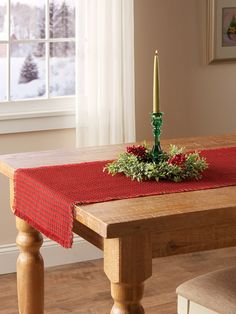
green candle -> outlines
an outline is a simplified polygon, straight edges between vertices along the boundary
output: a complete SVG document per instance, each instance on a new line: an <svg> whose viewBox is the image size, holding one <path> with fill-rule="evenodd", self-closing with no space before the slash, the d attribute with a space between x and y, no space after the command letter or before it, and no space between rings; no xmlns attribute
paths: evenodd
<svg viewBox="0 0 236 314"><path fill-rule="evenodd" d="M154 58L153 80L153 113L158 113L160 112L159 95L159 60L158 53L156 50Z"/></svg>

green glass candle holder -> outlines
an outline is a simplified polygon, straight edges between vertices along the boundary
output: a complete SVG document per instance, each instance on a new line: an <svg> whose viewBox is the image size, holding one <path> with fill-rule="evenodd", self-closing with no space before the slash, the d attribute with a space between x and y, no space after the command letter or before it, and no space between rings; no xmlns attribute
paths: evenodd
<svg viewBox="0 0 236 314"><path fill-rule="evenodd" d="M151 120L153 129L154 141L154 145L152 150L153 160L156 164L157 163L159 162L162 151L160 143L161 128L163 123L163 113L161 112L157 112L159 113L151 113Z"/></svg>

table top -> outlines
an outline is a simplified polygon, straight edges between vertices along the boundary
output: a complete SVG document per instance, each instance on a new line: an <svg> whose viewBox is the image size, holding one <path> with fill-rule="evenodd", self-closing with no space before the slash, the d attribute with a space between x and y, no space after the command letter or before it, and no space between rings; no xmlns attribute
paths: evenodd
<svg viewBox="0 0 236 314"><path fill-rule="evenodd" d="M161 232L165 232L183 224L188 220L203 225L209 222L209 218L213 224L220 220L227 220L226 222L235 217L233 209L236 209L236 186L213 189L143 197L92 204L75 207L76 211L76 220L95 232L99 235L105 238L119 237L129 233L149 229L157 229ZM113 145L98 147L91 147L68 150L59 150L39 152L21 153L0 156L0 172L12 179L15 169L35 167L46 165L56 165L77 163L87 161L112 159L117 157L127 144L123 145ZM162 140L162 146L164 149L170 144L176 144L180 146L184 146L188 149L200 149L236 146L236 135L223 135L221 136L211 136L180 139ZM214 217L211 215L214 210Z"/></svg>

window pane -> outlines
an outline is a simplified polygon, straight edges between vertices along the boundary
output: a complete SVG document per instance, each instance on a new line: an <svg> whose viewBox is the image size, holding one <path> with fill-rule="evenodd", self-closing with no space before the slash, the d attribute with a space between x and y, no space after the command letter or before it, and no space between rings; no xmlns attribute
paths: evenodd
<svg viewBox="0 0 236 314"><path fill-rule="evenodd" d="M50 43L50 96L56 96L75 95L75 44L71 42L66 42L62 43Z"/></svg>
<svg viewBox="0 0 236 314"><path fill-rule="evenodd" d="M0 73L1 77L0 86L0 101L6 101L7 89L7 57L6 59L7 53L7 46L2 44L0 44Z"/></svg>
<svg viewBox="0 0 236 314"><path fill-rule="evenodd" d="M7 40L7 31L8 27L7 10L7 1L5 0L1 0L0 7L0 40Z"/></svg>
<svg viewBox="0 0 236 314"><path fill-rule="evenodd" d="M37 98L45 96L46 87L45 86L45 43L29 44L19 44L15 43L11 45L11 99L18 99Z"/></svg>
<svg viewBox="0 0 236 314"><path fill-rule="evenodd" d="M11 39L36 39L45 38L45 4L46 4L45 0L39 0L35 1L29 0L11 0Z"/></svg>
<svg viewBox="0 0 236 314"><path fill-rule="evenodd" d="M50 26L49 24L50 31L50 37L53 38L71 38L75 37L75 0L50 0L49 13Z"/></svg>

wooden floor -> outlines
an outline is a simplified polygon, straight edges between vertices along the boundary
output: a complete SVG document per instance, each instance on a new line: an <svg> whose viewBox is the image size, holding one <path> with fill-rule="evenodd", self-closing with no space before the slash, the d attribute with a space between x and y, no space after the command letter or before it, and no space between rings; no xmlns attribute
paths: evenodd
<svg viewBox="0 0 236 314"><path fill-rule="evenodd" d="M86 262L64 266L51 268L46 270L45 279L45 314L64 314L68 313L85 314L109 314L112 304L109 288L109 283L103 272L102 260ZM232 265L236 265L236 248L229 248L219 250L162 258L153 260L153 277L147 281L145 295L143 302L147 314L176 314L176 300L175 289L181 283L200 274ZM15 279L15 274L9 274L0 276L0 313L5 314L14 314L18 313L17 308Z"/></svg>

